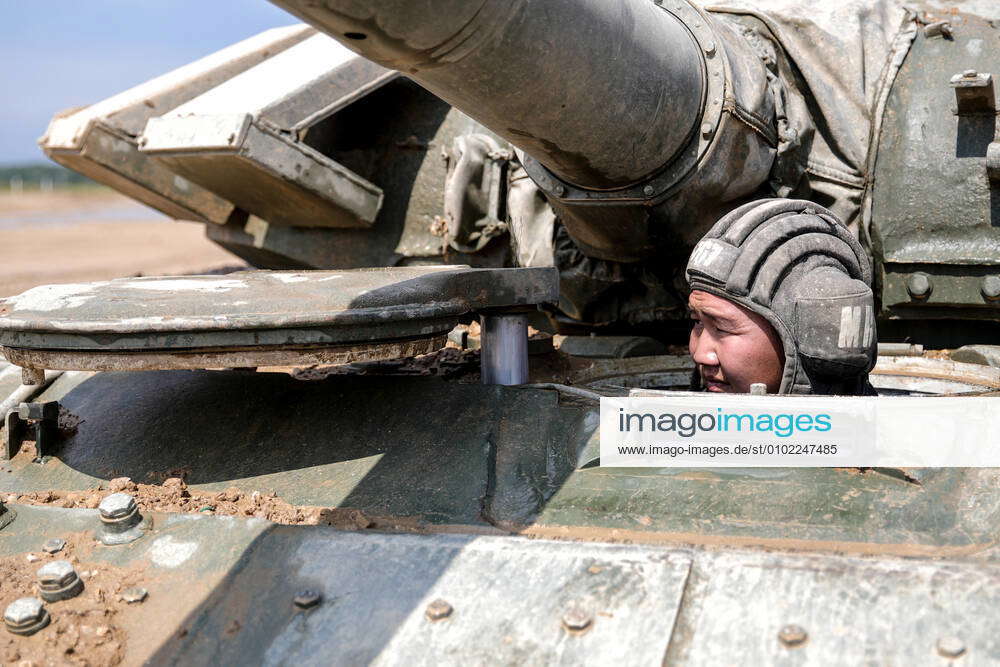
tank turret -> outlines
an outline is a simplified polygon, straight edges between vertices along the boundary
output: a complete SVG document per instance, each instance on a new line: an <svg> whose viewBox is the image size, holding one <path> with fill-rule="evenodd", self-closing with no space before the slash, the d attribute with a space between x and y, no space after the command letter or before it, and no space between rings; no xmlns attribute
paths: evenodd
<svg viewBox="0 0 1000 667"><path fill-rule="evenodd" d="M994 74L1000 69L995 50L981 48L996 39L996 9L974 2L942 14L930 3L916 12L898 0L810 8L787 2L707 7L699 0L602 2L598 0L385 2L273 0L312 25L275 29L84 109L56 116L41 144L50 156L173 216L206 222L208 237L261 269L339 269L430 263L458 263L479 266L556 266L560 276L560 301L552 317L562 332L599 329L662 334L685 320L683 268L695 244L717 220L747 202L768 197L803 199L822 205L847 224L872 258L880 329L889 341L918 340L932 348L991 343L1000 335L1000 277L995 250L1000 242L1000 147Z"/></svg>
<svg viewBox="0 0 1000 667"><path fill-rule="evenodd" d="M813 7L791 3L746 3L730 8L693 2L571 0L502 2L498 0L411 2L272 0L360 54L404 74L519 147L525 171L544 194L558 218L553 255L562 275L563 313L594 324L639 323L681 317L675 271L710 224L749 199L772 196L807 198L831 209L866 245L875 263L880 313L890 335L903 341L913 331L937 347L995 340L1000 319L997 263L1000 136L992 72L1000 67L994 51L980 46L996 40L995 10L973 3L944 15L930 2L915 9L896 1ZM947 338L929 321L962 320Z"/></svg>

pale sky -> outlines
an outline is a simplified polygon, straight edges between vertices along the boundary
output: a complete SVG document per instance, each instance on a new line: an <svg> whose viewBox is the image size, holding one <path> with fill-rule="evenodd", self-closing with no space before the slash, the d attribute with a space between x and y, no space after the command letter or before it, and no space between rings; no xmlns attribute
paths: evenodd
<svg viewBox="0 0 1000 667"><path fill-rule="evenodd" d="M50 0L0 0L0 165L47 161L36 144L54 113L62 109L93 103L266 29L295 23L299 20L264 0Z"/></svg>

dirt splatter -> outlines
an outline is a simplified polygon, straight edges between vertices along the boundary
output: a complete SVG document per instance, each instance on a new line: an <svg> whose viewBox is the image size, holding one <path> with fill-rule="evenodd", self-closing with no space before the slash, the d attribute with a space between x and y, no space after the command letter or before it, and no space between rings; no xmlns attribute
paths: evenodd
<svg viewBox="0 0 1000 667"><path fill-rule="evenodd" d="M261 518L276 523L294 525L325 525L350 530L359 530L371 527L394 528L397 524L378 521L355 509L308 506L295 506L278 497L275 493L248 492L232 487L220 492L192 491L181 477L170 477L158 485L136 483L126 477L110 480L105 488L97 488L79 492L51 491L10 494L5 498L6 502L33 505L49 505L67 508L96 508L102 499L110 493L125 492L133 495L142 511L182 513L202 513L214 515Z"/></svg>
<svg viewBox="0 0 1000 667"><path fill-rule="evenodd" d="M63 439L71 437L77 433L80 424L85 423L82 419L68 410L64 406L59 405L58 428L60 436Z"/></svg>
<svg viewBox="0 0 1000 667"><path fill-rule="evenodd" d="M60 536L67 541L62 550L54 554L38 551L0 559L0 603L4 606L21 597L37 597L35 586L37 570L46 563L55 560L70 560L84 583L84 591L74 598L44 604L51 618L49 626L29 637L16 636L6 632L0 633L0 663L15 665L119 665L123 658L128 638L120 623L121 616L128 613L128 603L120 599L122 591L141 583L143 576L142 565L127 569L115 567L102 562L89 562L94 537L84 532Z"/></svg>
<svg viewBox="0 0 1000 667"><path fill-rule="evenodd" d="M16 456L20 458L32 461L37 460L37 449L35 439L27 439L20 442L18 447Z"/></svg>
<svg viewBox="0 0 1000 667"><path fill-rule="evenodd" d="M162 484L167 480L173 478L179 478L186 481L187 478L193 471L190 466L183 466L165 471L152 471L146 474L146 479L155 484ZM118 478L121 479L129 479L127 478Z"/></svg>
<svg viewBox="0 0 1000 667"><path fill-rule="evenodd" d="M338 375L392 375L433 376L470 382L479 382L479 352L475 350L462 350L452 347L447 347L430 354L396 360L369 362L362 362L337 366L317 366L300 369L289 369L290 374L298 380L315 381Z"/></svg>

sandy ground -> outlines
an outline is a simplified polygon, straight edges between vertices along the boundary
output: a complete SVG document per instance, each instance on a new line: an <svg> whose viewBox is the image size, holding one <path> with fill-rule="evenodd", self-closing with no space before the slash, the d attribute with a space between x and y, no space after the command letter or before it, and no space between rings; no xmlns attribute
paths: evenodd
<svg viewBox="0 0 1000 667"><path fill-rule="evenodd" d="M34 286L51 283L81 282L139 275L170 275L195 273L243 264L240 260L206 239L203 224L173 221L113 191L103 188L48 193L28 192L21 194L0 193L0 297L19 293Z"/></svg>

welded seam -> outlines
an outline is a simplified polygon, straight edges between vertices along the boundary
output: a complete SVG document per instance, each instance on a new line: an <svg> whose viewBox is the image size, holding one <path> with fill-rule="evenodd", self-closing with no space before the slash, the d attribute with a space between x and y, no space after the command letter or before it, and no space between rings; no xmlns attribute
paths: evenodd
<svg viewBox="0 0 1000 667"><path fill-rule="evenodd" d="M688 610L694 613L694 589L700 583L700 578L696 570L696 561L693 557L688 563L680 598L678 602L673 624L670 630L667 646L665 646L663 665L676 664L682 660L685 650L690 648L690 641L693 635L695 623L685 617Z"/></svg>

